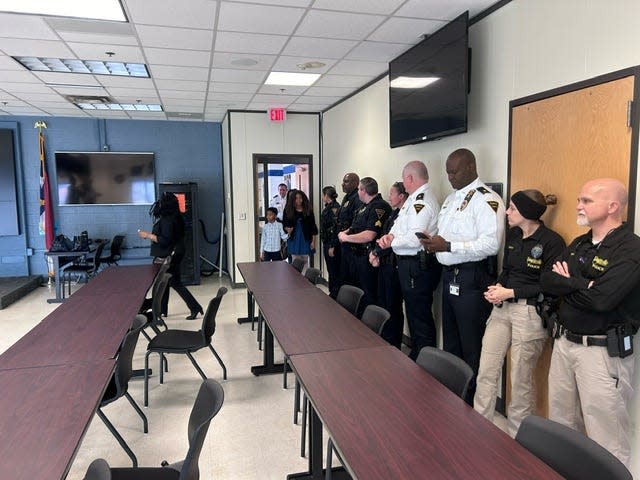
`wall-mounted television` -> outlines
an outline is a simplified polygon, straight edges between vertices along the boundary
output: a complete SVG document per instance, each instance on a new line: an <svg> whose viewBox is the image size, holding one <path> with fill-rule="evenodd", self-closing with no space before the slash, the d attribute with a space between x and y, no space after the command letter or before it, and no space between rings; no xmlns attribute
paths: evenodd
<svg viewBox="0 0 640 480"><path fill-rule="evenodd" d="M468 11L461 15L389 63L390 147L395 147L427 141L467 131L467 98L469 83Z"/></svg>
<svg viewBox="0 0 640 480"><path fill-rule="evenodd" d="M59 205L131 204L152 204L155 200L154 154L147 152L55 152L57 188Z"/></svg>

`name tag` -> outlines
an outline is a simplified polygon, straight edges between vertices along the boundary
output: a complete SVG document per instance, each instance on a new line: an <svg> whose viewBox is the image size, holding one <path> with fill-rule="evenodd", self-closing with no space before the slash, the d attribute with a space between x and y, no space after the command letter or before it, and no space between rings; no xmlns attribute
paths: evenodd
<svg viewBox="0 0 640 480"><path fill-rule="evenodd" d="M449 284L449 293L450 295L459 296L460 292L460 285L457 283L452 282L450 283Z"/></svg>

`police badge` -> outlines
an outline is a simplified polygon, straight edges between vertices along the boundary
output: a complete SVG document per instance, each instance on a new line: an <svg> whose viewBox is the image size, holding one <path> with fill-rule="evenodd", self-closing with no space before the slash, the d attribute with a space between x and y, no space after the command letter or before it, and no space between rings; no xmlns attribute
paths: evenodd
<svg viewBox="0 0 640 480"><path fill-rule="evenodd" d="M543 246L540 244L536 244L531 250L531 255L534 259L538 259L542 257L543 251Z"/></svg>

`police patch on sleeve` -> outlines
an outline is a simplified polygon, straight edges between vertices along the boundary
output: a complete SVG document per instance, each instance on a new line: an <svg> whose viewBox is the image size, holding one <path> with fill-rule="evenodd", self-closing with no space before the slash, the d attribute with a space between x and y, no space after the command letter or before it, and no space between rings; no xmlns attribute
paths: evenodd
<svg viewBox="0 0 640 480"><path fill-rule="evenodd" d="M383 209L375 209L376 214L378 218L379 219L380 219L385 215L386 211Z"/></svg>
<svg viewBox="0 0 640 480"><path fill-rule="evenodd" d="M487 201L487 203L497 214L497 211L499 207L499 202L495 201Z"/></svg>
<svg viewBox="0 0 640 480"><path fill-rule="evenodd" d="M420 213L420 212L424 207L426 205L422 204L416 204L414 203L413 205L415 209L416 213Z"/></svg>

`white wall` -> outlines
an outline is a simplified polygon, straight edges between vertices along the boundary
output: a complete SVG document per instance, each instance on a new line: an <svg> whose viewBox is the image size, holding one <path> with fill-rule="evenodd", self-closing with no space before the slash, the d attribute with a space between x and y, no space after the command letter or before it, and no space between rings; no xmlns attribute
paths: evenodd
<svg viewBox="0 0 640 480"><path fill-rule="evenodd" d="M223 124L223 136L229 128L231 137L230 146L223 140L223 152L225 164L225 182L226 196L230 196L230 214L233 235L227 234L230 271L233 283L242 283L242 278L235 265L239 262L255 262L255 239L257 235L254 222L254 185L253 154L291 154L312 155L313 183L313 203L316 220L319 216L320 192L319 184L320 174L319 152L320 148L320 123L318 114L297 114L288 112L286 122L279 124L270 123L266 113L258 112L230 112ZM226 165L227 155L230 155L230 169Z"/></svg>
<svg viewBox="0 0 640 480"><path fill-rule="evenodd" d="M408 160L419 159L427 164L435 192L443 199L450 189L444 170L444 163L448 154L456 148L468 147L477 155L479 175L485 181L506 183L508 151L509 101L640 64L640 2L636 0L514 0L470 28L470 44L472 50L471 92L469 98L469 132L420 145L390 149L388 131L388 82L386 78L323 115L323 175L326 183L336 183L348 171L375 177L385 191L400 175L401 168ZM640 453L633 460L632 473L640 478ZM634 418L640 418L640 395L635 395ZM640 214L637 200L635 226L639 232ZM640 366L636 360L636 387L640 376ZM636 341L636 351L640 351L640 342ZM640 437L634 425L635 437Z"/></svg>

